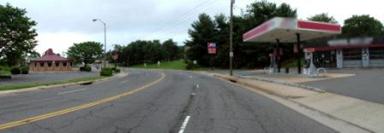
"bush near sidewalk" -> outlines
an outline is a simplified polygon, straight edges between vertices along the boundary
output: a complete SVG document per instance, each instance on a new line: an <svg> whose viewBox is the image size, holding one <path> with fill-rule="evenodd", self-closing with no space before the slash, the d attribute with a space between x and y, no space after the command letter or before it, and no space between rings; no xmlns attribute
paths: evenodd
<svg viewBox="0 0 384 133"><path fill-rule="evenodd" d="M92 69L89 65L85 65L85 66L79 68L80 71L91 72L92 70Z"/></svg>
<svg viewBox="0 0 384 133"><path fill-rule="evenodd" d="M112 68L113 70L113 72L118 73L120 73L120 69L116 67Z"/></svg>
<svg viewBox="0 0 384 133"><path fill-rule="evenodd" d="M100 76L112 76L113 74L113 68L102 68L100 72Z"/></svg>
<svg viewBox="0 0 384 133"><path fill-rule="evenodd" d="M21 74L29 74L29 67L27 66L21 66L20 69Z"/></svg>
<svg viewBox="0 0 384 133"><path fill-rule="evenodd" d="M12 67L11 69L11 73L14 75L22 73L21 72L21 71L19 67Z"/></svg>

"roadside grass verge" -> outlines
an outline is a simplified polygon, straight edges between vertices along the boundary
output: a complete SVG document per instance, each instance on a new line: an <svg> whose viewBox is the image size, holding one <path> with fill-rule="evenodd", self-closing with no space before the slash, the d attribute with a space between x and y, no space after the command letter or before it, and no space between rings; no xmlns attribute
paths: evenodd
<svg viewBox="0 0 384 133"><path fill-rule="evenodd" d="M39 82L21 83L5 85L1 85L0 87L0 91L9 90L13 90L29 88L33 87L42 86L54 85L61 84L76 82L85 81L91 81L99 79L106 78L102 76L93 76L91 77L86 77L78 78L67 80L56 81L46 82Z"/></svg>
<svg viewBox="0 0 384 133"><path fill-rule="evenodd" d="M174 60L176 61L163 62L162 61L160 65L159 65L155 63L156 64L147 64L145 68L144 64L136 65L132 66L132 68L136 68L151 69L169 69L180 70L184 70L186 69L186 65L188 65L183 61L185 60Z"/></svg>
<svg viewBox="0 0 384 133"><path fill-rule="evenodd" d="M3 78L7 78L11 76L11 72L9 67L1 66L0 67L0 79Z"/></svg>

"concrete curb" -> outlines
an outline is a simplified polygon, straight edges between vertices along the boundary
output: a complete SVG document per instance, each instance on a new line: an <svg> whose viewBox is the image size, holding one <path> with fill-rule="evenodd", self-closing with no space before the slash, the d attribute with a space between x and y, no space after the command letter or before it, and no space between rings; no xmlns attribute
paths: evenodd
<svg viewBox="0 0 384 133"><path fill-rule="evenodd" d="M213 74L213 76L224 79L229 81L247 86L253 88L255 88L264 92L281 97L286 99L293 98L293 99L298 98L305 97L306 95L310 95L324 93L322 92L310 90L302 90L306 92L303 94L298 93L294 93L290 92L290 93L285 92L285 93L279 89L269 89L262 85L253 83L249 80L256 80L254 79L247 79L239 77L235 77L227 75L215 74ZM268 80L261 80L259 81L264 82L272 84L284 85L277 82L272 82ZM295 88L287 89L286 90L290 91L294 91L291 89L298 88L295 86L293 86ZM291 87L293 87L292 86L288 86Z"/></svg>
<svg viewBox="0 0 384 133"><path fill-rule="evenodd" d="M314 87L301 84L293 83L282 81L270 79L258 77L247 78L249 77L239 76L242 78L248 79L252 79L262 81L273 83L284 85L291 86L291 87L295 87L302 88L310 90L317 92L323 93L327 91L322 90L324 89Z"/></svg>
<svg viewBox="0 0 384 133"><path fill-rule="evenodd" d="M47 85L43 85L34 87L19 89L14 90L10 90L0 91L0 95L4 95L12 93L17 93L33 91L38 90L42 90L51 88L60 87L65 87L77 85L86 84L92 82L99 82L109 80L116 77L122 77L128 75L128 73L120 73L113 76L100 79L91 80L83 81L74 82L61 84Z"/></svg>

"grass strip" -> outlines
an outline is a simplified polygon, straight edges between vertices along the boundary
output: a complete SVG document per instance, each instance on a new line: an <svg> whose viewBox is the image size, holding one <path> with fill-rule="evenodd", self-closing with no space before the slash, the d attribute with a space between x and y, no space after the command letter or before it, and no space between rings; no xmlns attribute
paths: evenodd
<svg viewBox="0 0 384 133"><path fill-rule="evenodd" d="M66 80L57 81L43 82L36 82L22 83L18 83L5 85L1 85L0 87L0 91L9 90L13 90L29 88L33 87L42 86L54 85L61 84L77 82L84 81L91 81L104 78L106 77L98 76L93 76L91 77L85 77L72 79Z"/></svg>

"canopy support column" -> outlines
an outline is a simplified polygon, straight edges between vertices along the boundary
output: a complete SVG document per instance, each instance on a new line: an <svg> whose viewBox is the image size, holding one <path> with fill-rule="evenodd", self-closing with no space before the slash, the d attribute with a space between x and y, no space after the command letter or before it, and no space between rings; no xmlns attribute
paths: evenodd
<svg viewBox="0 0 384 133"><path fill-rule="evenodd" d="M301 47L300 34L298 33L296 33L297 41L297 51L298 49L297 54L297 64L298 72L297 70L298 74L301 74L301 68L302 70L301 64L302 52Z"/></svg>
<svg viewBox="0 0 384 133"><path fill-rule="evenodd" d="M281 68L281 59L280 55L281 57L280 52L280 41L277 37L276 42L276 56L277 68L277 72L280 73L281 71L280 72Z"/></svg>

